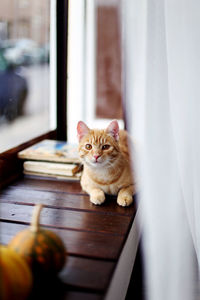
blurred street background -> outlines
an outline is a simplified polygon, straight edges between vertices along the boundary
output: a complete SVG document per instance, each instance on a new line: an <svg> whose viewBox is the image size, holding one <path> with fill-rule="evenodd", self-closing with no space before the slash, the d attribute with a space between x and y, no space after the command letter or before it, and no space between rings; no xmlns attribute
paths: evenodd
<svg viewBox="0 0 200 300"><path fill-rule="evenodd" d="M49 66L47 65L37 66L25 67L20 71L20 75L24 76L27 81L28 91L26 99L24 105L23 110L23 114L14 117L13 119L9 120L6 119L5 115L0 116L0 153L18 144L23 141L35 136L42 129L43 132L48 131L49 127Z"/></svg>
<svg viewBox="0 0 200 300"><path fill-rule="evenodd" d="M1 0L0 5L0 152L4 151L49 130L49 91L50 87L49 82L49 56L50 4L50 0L37 0L33 1L23 0Z"/></svg>

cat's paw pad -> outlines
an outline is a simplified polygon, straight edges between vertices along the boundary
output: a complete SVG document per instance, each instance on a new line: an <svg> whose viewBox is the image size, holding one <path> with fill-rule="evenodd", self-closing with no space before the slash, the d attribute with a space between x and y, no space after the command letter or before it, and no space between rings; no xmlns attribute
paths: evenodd
<svg viewBox="0 0 200 300"><path fill-rule="evenodd" d="M90 200L93 204L98 205L102 204L105 200L105 195L103 191L99 190L94 190L91 194L90 196Z"/></svg>
<svg viewBox="0 0 200 300"><path fill-rule="evenodd" d="M131 195L127 194L128 195L120 195L118 196L117 201L118 205L123 206L128 206L132 203L133 199Z"/></svg>

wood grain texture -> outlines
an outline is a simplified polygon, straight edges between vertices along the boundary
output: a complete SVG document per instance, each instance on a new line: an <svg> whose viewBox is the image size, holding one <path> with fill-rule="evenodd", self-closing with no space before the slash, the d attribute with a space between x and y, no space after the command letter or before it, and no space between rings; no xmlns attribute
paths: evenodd
<svg viewBox="0 0 200 300"><path fill-rule="evenodd" d="M89 257L101 259L112 260L117 260L124 242L125 236L112 236L112 239L110 236L95 232L96 233L88 232L76 231L52 228L52 230L60 236L64 242L67 249L67 252L71 255L78 255L84 257ZM0 227L0 243L6 245L10 242L10 241L18 232L27 228L27 225L19 224L15 223L1 222Z"/></svg>
<svg viewBox="0 0 200 300"><path fill-rule="evenodd" d="M100 206L96 206L90 203L88 195L82 192L80 186L79 182L70 182L54 180L38 179L33 179L29 177L25 177L16 181L6 188L0 193L0 243L7 244L15 234L28 226L30 222L34 204L43 202L44 206L41 214L41 218L40 222L42 226L49 228L58 234L62 239L66 246L68 254L68 260L64 268L57 278L52 283L48 280L46 284L40 284L34 290L30 300L35 299L39 299L42 294L44 299L48 295L48 299L60 299L77 300L81 299L94 300L98 300L103 299L124 245L131 225L135 215L136 209L135 203L131 206L127 208L119 207L116 202L116 197L107 197L105 204Z"/></svg>
<svg viewBox="0 0 200 300"><path fill-rule="evenodd" d="M89 200L89 196L85 194L75 194L67 192L61 192L57 191L56 193L51 191L46 191L31 189L26 189L26 192L24 194L24 188L20 186L9 187L4 191L0 195L0 201L7 203L19 203L30 205L36 204L41 202L45 205L49 207L79 210L90 211L98 213L103 213L116 215L129 216L133 216L136 210L135 202L129 207L120 207L116 202L116 197L111 197L107 196L106 202L99 206L92 204Z"/></svg>
<svg viewBox="0 0 200 300"><path fill-rule="evenodd" d="M50 179L39 179L39 180L31 178L27 176L25 176L23 180L20 180L13 183L12 186L15 186L16 188L21 187L24 189L32 189L45 191L60 192L72 193L80 195L81 194L85 194L82 190L79 182L75 182L69 181L70 182L60 180Z"/></svg>
<svg viewBox="0 0 200 300"><path fill-rule="evenodd" d="M114 269L115 263L108 261L104 261L100 260L90 259L75 257L70 256L67 261L66 265L59 275L59 277L62 281L64 283L69 287L78 287L82 289L89 290L98 291L102 291L106 289L111 277L112 273Z"/></svg>
<svg viewBox="0 0 200 300"><path fill-rule="evenodd" d="M125 216L121 216L113 217L112 215L102 214L95 214L88 212L65 210L44 207L42 210L40 220L41 225L50 227L76 230L94 232L101 232L105 234L109 234L122 235L126 234L131 220ZM10 203L1 203L1 207L0 216L1 220L8 220L14 222L21 222L23 219L23 223L29 224L32 216L33 208L32 206L14 204Z"/></svg>

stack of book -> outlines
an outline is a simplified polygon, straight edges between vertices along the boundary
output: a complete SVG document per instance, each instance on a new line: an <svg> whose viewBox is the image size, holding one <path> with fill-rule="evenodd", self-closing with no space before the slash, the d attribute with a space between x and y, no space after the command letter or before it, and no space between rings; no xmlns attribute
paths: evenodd
<svg viewBox="0 0 200 300"><path fill-rule="evenodd" d="M82 167L79 157L77 149L77 145L73 145L66 142L59 141L55 140L44 140L36 144L19 152L18 155L19 158L24 160L24 174L47 177L51 177L64 179L79 180L81 175Z"/></svg>

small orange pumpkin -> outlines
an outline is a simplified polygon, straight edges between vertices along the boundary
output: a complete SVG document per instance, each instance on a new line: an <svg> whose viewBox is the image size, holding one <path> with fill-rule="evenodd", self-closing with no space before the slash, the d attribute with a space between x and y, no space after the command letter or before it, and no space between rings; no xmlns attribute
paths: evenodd
<svg viewBox="0 0 200 300"><path fill-rule="evenodd" d="M18 233L10 242L8 246L14 250L18 253L22 255L31 267L34 274L40 275L45 274L54 275L61 270L65 263L67 251L60 237L52 231L40 228L39 223L40 214L42 207L41 203L35 206L35 207L30 228L24 230Z"/></svg>
<svg viewBox="0 0 200 300"><path fill-rule="evenodd" d="M32 274L30 269L28 265L24 259L18 254L14 251L5 246L0 245L0 300L25 300L28 296L31 290L33 281L32 278Z"/></svg>

